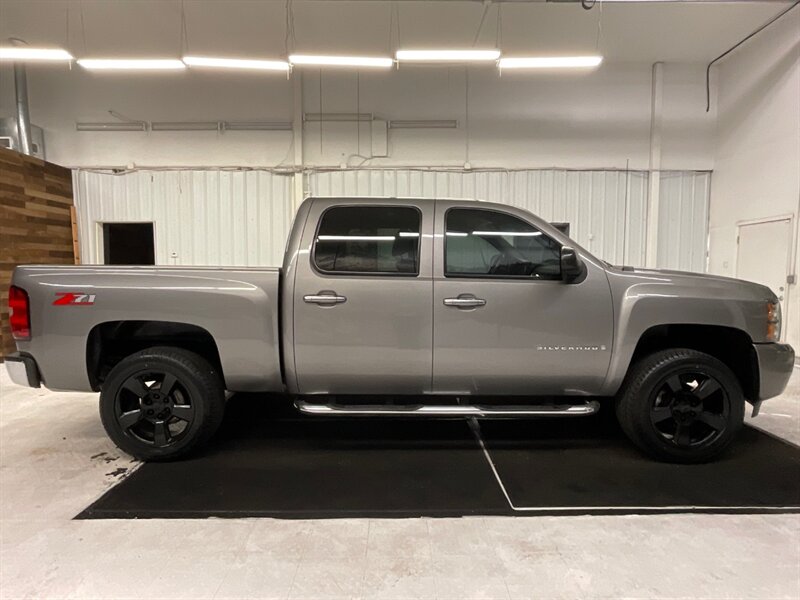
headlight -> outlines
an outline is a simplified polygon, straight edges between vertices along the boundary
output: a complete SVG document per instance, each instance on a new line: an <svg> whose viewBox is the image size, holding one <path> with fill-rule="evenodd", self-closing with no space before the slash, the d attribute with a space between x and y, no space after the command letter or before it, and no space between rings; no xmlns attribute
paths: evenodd
<svg viewBox="0 0 800 600"><path fill-rule="evenodd" d="M770 342L778 342L781 334L781 309L779 301L771 301L767 303L767 332L766 339Z"/></svg>

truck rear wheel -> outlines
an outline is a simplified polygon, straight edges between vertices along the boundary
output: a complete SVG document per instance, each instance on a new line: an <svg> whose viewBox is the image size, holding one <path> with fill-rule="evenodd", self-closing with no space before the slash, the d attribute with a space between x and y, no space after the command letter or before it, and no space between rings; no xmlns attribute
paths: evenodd
<svg viewBox="0 0 800 600"><path fill-rule="evenodd" d="M199 355L182 349L169 347L153 347L133 354L120 361L111 371L103 384L100 397L100 415L105 430L118 447L134 457L147 461L164 461L182 457L209 440L219 427L223 417L225 401L223 384L217 369Z"/></svg>
<svg viewBox="0 0 800 600"><path fill-rule="evenodd" d="M678 348L656 352L641 359L632 366L617 400L617 416L622 429L634 444L647 453L660 460L682 463L697 463L709 461L725 451L743 425L744 399L741 387L736 377L726 365L712 356L695 350Z"/></svg>

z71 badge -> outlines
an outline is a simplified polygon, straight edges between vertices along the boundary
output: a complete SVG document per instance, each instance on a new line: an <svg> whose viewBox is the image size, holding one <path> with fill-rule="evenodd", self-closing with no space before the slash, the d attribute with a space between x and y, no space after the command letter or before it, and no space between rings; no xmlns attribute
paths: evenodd
<svg viewBox="0 0 800 600"><path fill-rule="evenodd" d="M56 292L57 299L52 304L56 306L73 305L80 305L85 306L94 304L96 295L92 294L77 293L71 292Z"/></svg>

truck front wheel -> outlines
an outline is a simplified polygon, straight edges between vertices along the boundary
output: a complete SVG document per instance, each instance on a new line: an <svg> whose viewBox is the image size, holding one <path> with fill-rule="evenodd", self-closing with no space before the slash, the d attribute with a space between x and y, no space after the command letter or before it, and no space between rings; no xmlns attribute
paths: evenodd
<svg viewBox="0 0 800 600"><path fill-rule="evenodd" d="M634 444L647 453L660 460L682 463L700 463L713 459L728 447L742 426L744 413L744 396L737 378L725 364L712 356L695 350L676 348L657 352L643 358L632 366L617 400L616 411L621 427Z"/></svg>
<svg viewBox="0 0 800 600"><path fill-rule="evenodd" d="M153 347L133 354L120 361L111 371L102 386L100 398L100 415L105 430L118 447L134 457L148 461L163 461L182 457L209 440L221 424L225 403L223 382L216 368L199 355L182 349L169 347Z"/></svg>

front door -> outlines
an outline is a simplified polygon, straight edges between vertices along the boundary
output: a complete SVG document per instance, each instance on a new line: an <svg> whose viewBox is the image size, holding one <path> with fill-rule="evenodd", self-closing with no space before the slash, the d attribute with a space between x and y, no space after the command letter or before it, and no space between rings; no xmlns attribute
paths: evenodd
<svg viewBox="0 0 800 600"><path fill-rule="evenodd" d="M305 394L421 394L430 392L432 363L431 268L430 262L433 214L433 202L391 204L354 200L318 200L311 207L303 237L302 250L298 259L293 301L294 315L293 325L295 364L299 392Z"/></svg>
<svg viewBox="0 0 800 600"><path fill-rule="evenodd" d="M532 223L523 210L484 208L479 205L440 201L436 205L436 239L434 269L434 391L440 393L485 395L598 394L606 375L611 355L613 318L610 290L605 271L591 259L582 257L587 272L573 282L562 281L560 267L560 243Z"/></svg>

